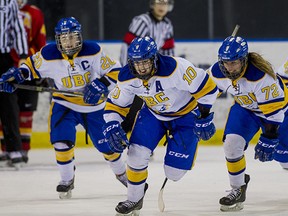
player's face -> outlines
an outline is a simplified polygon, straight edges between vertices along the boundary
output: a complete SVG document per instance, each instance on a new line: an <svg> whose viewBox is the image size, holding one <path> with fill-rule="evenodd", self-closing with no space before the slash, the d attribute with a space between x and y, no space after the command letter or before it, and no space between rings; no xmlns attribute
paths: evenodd
<svg viewBox="0 0 288 216"><path fill-rule="evenodd" d="M162 19L168 12L169 6L167 2L166 3L164 2L158 2L160 3L155 3L154 5L153 12L156 17L157 18Z"/></svg>
<svg viewBox="0 0 288 216"><path fill-rule="evenodd" d="M240 60L238 59L239 60L231 61L223 61L224 66L226 69L230 74L239 73L241 72L242 65Z"/></svg>
<svg viewBox="0 0 288 216"><path fill-rule="evenodd" d="M147 60L143 60L134 62L134 67L138 74L141 75L147 75L151 73L153 68L153 63L151 59L145 59Z"/></svg>
<svg viewBox="0 0 288 216"><path fill-rule="evenodd" d="M63 48L64 49L68 50L71 49L76 48L76 47L79 43L79 38L75 35L72 33L68 33L70 34L64 34L60 35L60 41Z"/></svg>

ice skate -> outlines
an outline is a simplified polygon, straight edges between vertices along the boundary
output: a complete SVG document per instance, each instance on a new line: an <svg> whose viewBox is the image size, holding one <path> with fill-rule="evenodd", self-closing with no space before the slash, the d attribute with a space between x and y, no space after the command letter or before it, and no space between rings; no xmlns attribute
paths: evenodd
<svg viewBox="0 0 288 216"><path fill-rule="evenodd" d="M127 200L123 202L119 202L115 209L117 213L116 216L138 216L140 213L140 209L141 209L143 205L143 201L145 194L145 193L148 188L148 184L146 182L144 190L144 195L138 202L134 202Z"/></svg>
<svg viewBox="0 0 288 216"><path fill-rule="evenodd" d="M127 178L126 171L125 173L118 175L116 175L116 179L122 183L126 188L127 186L127 180L128 182Z"/></svg>
<svg viewBox="0 0 288 216"><path fill-rule="evenodd" d="M21 153L17 151L13 151L15 152L7 152L5 157L5 154L1 155L1 159L0 157L1 163L1 167L5 167L12 168L16 170L20 170L23 165L23 161Z"/></svg>
<svg viewBox="0 0 288 216"><path fill-rule="evenodd" d="M28 156L28 151L23 150L21 151L23 162L27 164L29 159Z"/></svg>
<svg viewBox="0 0 288 216"><path fill-rule="evenodd" d="M248 184L250 180L250 176L246 174L245 175L245 182L246 184L241 186L240 188L232 189L228 195L220 199L219 203L221 204L220 210L225 212L228 211L239 211L243 209L244 207L244 205L243 204L246 199L246 192Z"/></svg>
<svg viewBox="0 0 288 216"><path fill-rule="evenodd" d="M74 177L73 179L67 182L68 181L61 181L57 187L56 189L58 193L59 191L59 198L62 199L70 199L72 196L72 191L74 188Z"/></svg>
<svg viewBox="0 0 288 216"><path fill-rule="evenodd" d="M7 152L4 152L0 154L0 167L6 167L7 165L8 159L9 161L9 156Z"/></svg>

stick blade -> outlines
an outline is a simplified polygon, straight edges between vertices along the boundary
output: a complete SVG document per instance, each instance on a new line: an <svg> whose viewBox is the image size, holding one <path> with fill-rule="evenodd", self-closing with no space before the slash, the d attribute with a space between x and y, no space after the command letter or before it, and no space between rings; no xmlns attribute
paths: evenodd
<svg viewBox="0 0 288 216"><path fill-rule="evenodd" d="M164 189L163 191L164 188L162 188L159 193L158 198L158 208L160 212L164 212L165 206L163 198L163 193Z"/></svg>

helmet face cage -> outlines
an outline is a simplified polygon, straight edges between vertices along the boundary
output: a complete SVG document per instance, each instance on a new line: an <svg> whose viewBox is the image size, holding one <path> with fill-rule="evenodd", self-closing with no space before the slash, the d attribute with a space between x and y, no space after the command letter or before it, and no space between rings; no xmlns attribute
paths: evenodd
<svg viewBox="0 0 288 216"><path fill-rule="evenodd" d="M153 9L154 5L154 4L159 3L164 3L168 4L168 12L171 12L173 10L174 6L174 0L150 0L150 8Z"/></svg>
<svg viewBox="0 0 288 216"><path fill-rule="evenodd" d="M154 40L147 36L143 38L135 38L130 45L128 49L128 63L130 71L134 76L138 78L143 80L147 80L153 76L157 71L157 59L158 61L157 52L157 46ZM150 69L150 73L146 74L139 74L136 69L135 65L141 66L141 67L145 68L145 65L147 70ZM149 60L150 61L145 61L145 60Z"/></svg>
<svg viewBox="0 0 288 216"><path fill-rule="evenodd" d="M58 50L62 53L68 55L68 56L72 56L76 53L80 51L82 48L83 41L82 36L82 32L80 23L75 19L75 18L72 17L68 18L64 18L59 21L55 28L55 38Z"/></svg>
<svg viewBox="0 0 288 216"><path fill-rule="evenodd" d="M219 49L218 54L218 61L220 68L221 72L228 78L234 80L238 78L242 75L242 72L246 66L248 61L248 45L246 40L240 37L236 37L230 36L225 39ZM240 60L241 64L241 69L239 72L235 73L229 73L225 67L223 62L234 61L236 60Z"/></svg>

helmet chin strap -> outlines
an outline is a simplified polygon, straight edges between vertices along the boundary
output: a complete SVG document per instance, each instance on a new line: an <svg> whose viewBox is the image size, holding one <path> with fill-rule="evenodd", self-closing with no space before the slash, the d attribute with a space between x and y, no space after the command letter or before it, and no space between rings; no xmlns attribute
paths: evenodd
<svg viewBox="0 0 288 216"><path fill-rule="evenodd" d="M239 76L240 77L238 77L234 80L232 80L232 85L235 86L237 85L237 81L245 74L247 67L247 63L242 70L242 71Z"/></svg>

